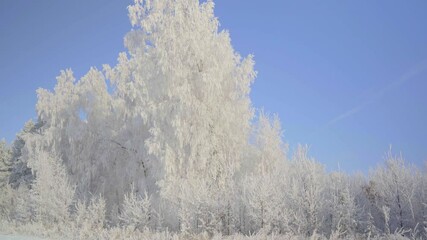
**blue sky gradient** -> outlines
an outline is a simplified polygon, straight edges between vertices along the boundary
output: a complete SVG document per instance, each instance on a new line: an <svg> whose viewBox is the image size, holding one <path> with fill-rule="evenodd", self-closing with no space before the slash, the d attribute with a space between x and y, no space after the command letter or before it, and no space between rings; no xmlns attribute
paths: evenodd
<svg viewBox="0 0 427 240"><path fill-rule="evenodd" d="M258 76L253 86L251 95L254 106L279 115L284 129L284 140L290 144L291 151L298 143L309 144L312 155L330 170L342 169L349 172L366 171L383 160L384 154L392 144L395 153L402 152L406 160L420 166L427 160L427 26L427 1L421 0L406 1L388 0L368 1L343 1L337 0L315 1L270 1L266 2L235 0L231 1L217 0L215 12L221 23L221 27L230 31L234 48L242 55L254 54ZM97 0L75 1L32 1L16 0L0 2L0 136L10 142L28 119L35 117L36 89L40 87L53 90L60 69L71 68L78 79L93 66L100 68L105 62L114 66L119 52L124 50L123 37L130 29L126 7L131 1L105 1Z"/></svg>

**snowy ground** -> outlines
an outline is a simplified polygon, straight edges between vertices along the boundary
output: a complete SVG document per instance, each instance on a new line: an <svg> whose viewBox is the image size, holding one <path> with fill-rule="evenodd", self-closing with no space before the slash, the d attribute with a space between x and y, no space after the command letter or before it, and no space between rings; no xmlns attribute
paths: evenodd
<svg viewBox="0 0 427 240"><path fill-rule="evenodd" d="M35 237L19 235L9 235L1 234L0 232L0 240L42 240L42 239Z"/></svg>

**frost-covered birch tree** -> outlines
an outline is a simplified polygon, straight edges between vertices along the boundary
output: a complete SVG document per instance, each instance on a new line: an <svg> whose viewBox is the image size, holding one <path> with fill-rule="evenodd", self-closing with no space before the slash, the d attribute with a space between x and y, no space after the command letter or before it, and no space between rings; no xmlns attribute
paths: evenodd
<svg viewBox="0 0 427 240"><path fill-rule="evenodd" d="M416 221L415 223L416 214L414 210L414 205L416 205L416 201L415 197L416 191L416 180L418 175L418 171L413 166L409 166L405 164L402 156L394 156L390 151L386 156L385 166L376 169L373 173L372 180L375 184L379 199L378 198L377 207L383 209L385 208L390 210L389 217L387 222L388 228L393 232L397 230L402 230L415 227ZM385 215L383 220L386 220Z"/></svg>
<svg viewBox="0 0 427 240"><path fill-rule="evenodd" d="M272 119L261 111L258 117L258 122L254 125L255 151L253 152L254 158L246 161L251 161L247 170L248 173L242 178L243 197L244 207L248 214L246 221L250 227L246 230L255 231L262 229L267 232L275 231L280 232L285 224L287 219L284 193L286 172L287 161L286 157L287 146L283 143L281 126L278 117L274 116Z"/></svg>
<svg viewBox="0 0 427 240"><path fill-rule="evenodd" d="M289 189L289 193L290 203L289 207L291 211L291 222L292 230L293 232L307 236L312 236L317 232L322 231L324 221L323 216L323 211L326 203L325 198L326 177L323 166L308 156L308 147L299 145L293 156L291 166L293 169Z"/></svg>
<svg viewBox="0 0 427 240"><path fill-rule="evenodd" d="M199 199L210 212L208 221L221 222L219 231L230 232L231 216L231 207L235 190L233 180L235 173L238 169L247 143L252 113L249 97L250 85L255 76L252 56L242 59L232 48L228 32L218 30L218 22L213 13L213 1L208 1L201 4L194 0L181 1L136 1L135 5L129 8L130 20L135 29L126 36L125 43L129 50L128 55L121 54L120 63L112 69L107 68L109 75L118 88L118 94L123 94L126 99L132 99L136 105L135 112L140 114L148 124L150 135L144 144L151 160L159 167L156 171L162 196L176 205L180 212L188 212L194 203L193 196L201 188L207 189L206 199ZM192 228L200 220L196 217L191 225L180 228ZM182 226L189 219L178 218Z"/></svg>

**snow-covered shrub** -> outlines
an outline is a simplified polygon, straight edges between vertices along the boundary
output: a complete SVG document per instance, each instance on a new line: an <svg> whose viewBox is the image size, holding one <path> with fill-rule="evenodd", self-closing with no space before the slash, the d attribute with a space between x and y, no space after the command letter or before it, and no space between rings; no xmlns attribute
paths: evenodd
<svg viewBox="0 0 427 240"><path fill-rule="evenodd" d="M72 234L78 237L78 239L97 239L103 233L106 222L106 205L105 200L101 197L92 197L88 204L82 201L78 201L76 205L76 210L72 217L74 222L74 232Z"/></svg>
<svg viewBox="0 0 427 240"><path fill-rule="evenodd" d="M138 195L133 191L132 191L125 195L123 204L121 214L119 218L124 226L130 226L140 230L148 229L153 227L154 218L156 217L151 204L151 195L150 197L146 191L143 196Z"/></svg>

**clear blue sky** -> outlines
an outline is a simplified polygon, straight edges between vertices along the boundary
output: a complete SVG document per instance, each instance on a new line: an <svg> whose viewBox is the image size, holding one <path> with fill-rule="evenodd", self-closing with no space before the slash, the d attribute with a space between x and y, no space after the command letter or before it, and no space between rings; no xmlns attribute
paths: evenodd
<svg viewBox="0 0 427 240"><path fill-rule="evenodd" d="M395 152L402 152L407 160L421 166L427 158L427 0L396 1L392 0L332 1L290 1L278 0L265 2L242 0L216 0L216 12L222 27L230 30L233 46L243 55L254 53L258 75L251 94L255 107L264 107L265 111L279 114L284 130L284 137L292 149L299 143L310 144L311 154L330 169L337 169L338 163L343 170L364 172L382 160L391 143ZM35 117L36 89L40 87L52 89L59 71L70 67L79 78L92 66L100 68L103 63L115 64L119 52L123 50L123 36L130 28L126 7L131 1L106 1L96 0L74 1L52 1L5 0L0 2L0 136L11 142L26 120Z"/></svg>

